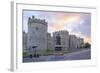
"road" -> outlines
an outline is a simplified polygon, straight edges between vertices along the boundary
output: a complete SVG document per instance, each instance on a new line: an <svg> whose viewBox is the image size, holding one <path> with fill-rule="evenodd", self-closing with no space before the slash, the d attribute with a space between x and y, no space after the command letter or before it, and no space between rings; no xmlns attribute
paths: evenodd
<svg viewBox="0 0 100 73"><path fill-rule="evenodd" d="M87 59L91 59L91 53L90 49L86 49L88 50L84 50L72 53L67 54L63 55L66 57L63 57L67 60L78 60Z"/></svg>
<svg viewBox="0 0 100 73"><path fill-rule="evenodd" d="M74 52L62 55L56 56L58 55L54 56L56 55L46 56L42 56L38 58L23 58L23 62L35 62L48 61L57 61L70 60L78 60L91 59L91 53L90 49L84 49L86 50L77 51L79 52Z"/></svg>
<svg viewBox="0 0 100 73"><path fill-rule="evenodd" d="M91 54L90 49L86 49L88 50L84 50L76 52L65 54L62 56L54 56L48 57L47 61L52 61L65 60L77 60L90 59L91 58Z"/></svg>

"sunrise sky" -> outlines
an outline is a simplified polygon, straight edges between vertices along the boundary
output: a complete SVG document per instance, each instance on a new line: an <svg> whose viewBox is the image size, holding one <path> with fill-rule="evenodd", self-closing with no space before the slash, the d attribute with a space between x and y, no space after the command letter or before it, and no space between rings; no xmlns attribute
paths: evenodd
<svg viewBox="0 0 100 73"><path fill-rule="evenodd" d="M80 13L76 12L78 13L70 12L57 12L43 11L25 11L24 9L23 14L23 31L28 32L27 23L29 17L32 17L33 14L35 17L35 18L40 19L45 19L46 21L47 23L48 21L48 32L50 33L61 30L66 30L71 34L75 34L76 36L84 38L84 41L87 42L91 43L91 14L89 13Z"/></svg>

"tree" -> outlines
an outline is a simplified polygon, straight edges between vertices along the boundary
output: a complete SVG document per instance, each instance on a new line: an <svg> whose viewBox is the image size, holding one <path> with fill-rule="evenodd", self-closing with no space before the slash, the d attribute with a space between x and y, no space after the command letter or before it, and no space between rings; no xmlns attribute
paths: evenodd
<svg viewBox="0 0 100 73"><path fill-rule="evenodd" d="M84 48L90 48L91 46L91 44L87 43L85 43L84 46Z"/></svg>

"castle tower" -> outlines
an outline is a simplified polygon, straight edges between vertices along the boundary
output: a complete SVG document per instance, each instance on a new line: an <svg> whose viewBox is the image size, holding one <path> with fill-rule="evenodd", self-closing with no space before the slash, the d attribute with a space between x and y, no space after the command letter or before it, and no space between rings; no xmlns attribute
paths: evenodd
<svg viewBox="0 0 100 73"><path fill-rule="evenodd" d="M48 41L47 46L48 48L47 49L55 50L54 49L54 45L53 36L52 38L51 33L47 33L47 43Z"/></svg>
<svg viewBox="0 0 100 73"><path fill-rule="evenodd" d="M43 55L47 48L47 22L45 20L37 19L36 19L33 15L31 19L29 16L28 23L28 34L26 35L28 35L27 39L28 37L27 41L27 45L29 50L31 54L37 53L41 55Z"/></svg>
<svg viewBox="0 0 100 73"><path fill-rule="evenodd" d="M74 35L70 35L69 39L70 37L69 42L70 46L69 44L70 47L70 50L73 49L77 48L77 44L78 40L76 36Z"/></svg>

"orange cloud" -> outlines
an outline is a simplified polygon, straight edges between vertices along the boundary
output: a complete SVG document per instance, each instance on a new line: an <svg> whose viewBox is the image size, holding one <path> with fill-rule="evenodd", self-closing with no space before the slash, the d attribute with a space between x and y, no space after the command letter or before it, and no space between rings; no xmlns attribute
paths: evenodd
<svg viewBox="0 0 100 73"><path fill-rule="evenodd" d="M59 30L64 29L65 26L70 24L71 23L78 21L80 19L80 15L74 14L76 15L70 15L66 14L68 15L64 15L53 24L52 26L54 30L54 31L58 31Z"/></svg>
<svg viewBox="0 0 100 73"><path fill-rule="evenodd" d="M86 37L84 40L85 43L90 43L91 45L91 37Z"/></svg>

